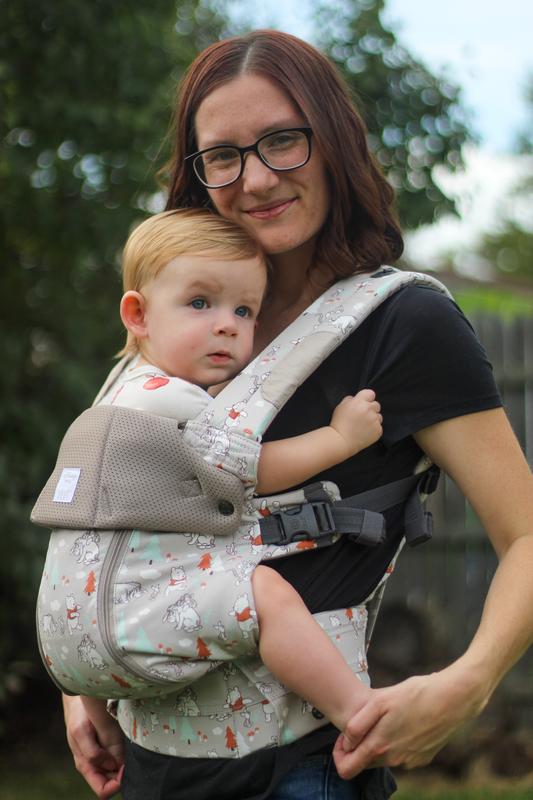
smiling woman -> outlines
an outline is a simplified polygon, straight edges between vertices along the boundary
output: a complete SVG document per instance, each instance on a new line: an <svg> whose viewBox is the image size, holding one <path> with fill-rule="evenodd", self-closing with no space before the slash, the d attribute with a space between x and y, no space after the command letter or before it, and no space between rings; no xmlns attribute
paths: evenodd
<svg viewBox="0 0 533 800"><path fill-rule="evenodd" d="M179 694L118 701L118 722L125 735L126 767L121 789L128 800L227 800L280 800L388 798L395 788L386 766L426 764L461 725L483 710L497 684L533 639L533 478L505 417L488 360L467 321L449 297L420 286L409 286L387 299L298 387L264 435L261 456L273 440L304 437L329 424L340 399L370 386L367 402L382 404L383 437L335 468L310 467L309 479L333 481L345 498L407 478L427 456L453 477L483 522L500 559L479 628L466 654L438 673L411 678L387 689L369 689L364 704L339 735L334 711L325 719L295 695L275 692L276 682L264 662L252 668L246 659L222 665ZM364 125L335 69L318 51L299 39L276 31L259 31L214 44L199 55L186 74L180 91L167 208L206 208L243 228L269 254L271 285L258 317L254 351L259 352L328 289L340 303L348 301L339 278L377 270L399 258L403 244L395 213L393 193L368 149ZM380 583L405 535L405 502L386 510L386 539L376 548L363 548L345 538L331 546L269 562L294 588L309 610L332 623L345 619L357 635L354 607L364 602ZM105 798L117 790L120 760L110 761L113 751L91 727L76 698L66 701L68 733L81 770ZM324 681L326 697L335 692L340 671L314 669L312 679ZM285 162L277 148L304 146L303 137L291 138L297 130L306 137L308 152ZM278 651L282 667L293 662L293 639ZM261 683L261 700L252 723L251 687ZM202 314L210 298L193 291L194 312ZM286 629L291 603L279 607L278 626ZM248 606L235 611L243 626L251 625ZM264 352L265 375L276 356L275 346ZM265 744L258 739L267 719L274 727ZM319 316L332 324L343 320L327 310ZM372 293L372 281L366 276L359 290ZM113 728L112 744L120 746L120 730ZM295 724L288 725L289 709L297 709ZM300 488L303 478L292 478L290 489ZM236 675L243 681L243 694L236 693ZM226 358L219 348L209 348L209 354ZM304 654L315 657L318 649L311 644ZM322 449L313 446L308 462ZM275 481L274 467L266 475Z"/></svg>
<svg viewBox="0 0 533 800"><path fill-rule="evenodd" d="M367 148L365 127L340 78L324 58L317 59L317 51L307 43L285 34L263 36L253 35L217 43L200 54L180 87L175 122L177 134L171 163L168 208L210 205L252 232L269 254L291 252L295 258L301 246L302 264L312 255L314 278L326 281L353 274L355 270L371 269L383 263L393 263L401 254L403 245L395 210L393 192ZM282 173L268 168L252 147L257 140L280 129L310 127L310 159L300 167ZM197 152L224 144L252 150L244 155L242 180L219 189L207 189L201 180L191 180L193 157ZM332 225L324 225L328 217Z"/></svg>
<svg viewBox="0 0 533 800"><path fill-rule="evenodd" d="M269 255L289 251L294 255L303 245L305 253L323 227L330 206L330 197L325 164L317 142L307 161L307 147L302 153L302 146L308 143L305 137L297 139L295 165L289 172L266 164L266 159L253 152L257 143L273 141L267 132L306 125L307 121L286 92L267 78L254 73L247 73L213 90L201 103L195 116L195 128L199 150L214 146L211 142L230 143L249 151L244 153L241 180L225 187L207 189L210 200L219 213L243 226L259 241ZM258 97L263 98L259 107L254 99Z"/></svg>

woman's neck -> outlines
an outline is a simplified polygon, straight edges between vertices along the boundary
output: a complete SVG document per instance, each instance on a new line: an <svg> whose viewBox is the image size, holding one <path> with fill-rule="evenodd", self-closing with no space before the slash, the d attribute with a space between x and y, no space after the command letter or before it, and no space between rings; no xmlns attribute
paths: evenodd
<svg viewBox="0 0 533 800"><path fill-rule="evenodd" d="M334 277L317 267L310 268L310 259L294 259L294 252L271 257L273 269L270 281L268 296L264 304L259 318L254 349L255 353L259 352L295 319L334 282Z"/></svg>

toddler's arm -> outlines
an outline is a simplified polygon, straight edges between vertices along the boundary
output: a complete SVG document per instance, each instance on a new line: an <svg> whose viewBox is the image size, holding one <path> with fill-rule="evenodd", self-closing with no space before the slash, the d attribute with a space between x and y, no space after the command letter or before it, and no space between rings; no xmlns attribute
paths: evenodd
<svg viewBox="0 0 533 800"><path fill-rule="evenodd" d="M260 494L267 494L281 491L305 481L324 470L345 460L378 440L382 434L382 418L379 405L372 390L364 388L354 396L346 396L335 409L329 425L298 436L272 442L266 442L262 447L259 461L257 489Z"/></svg>

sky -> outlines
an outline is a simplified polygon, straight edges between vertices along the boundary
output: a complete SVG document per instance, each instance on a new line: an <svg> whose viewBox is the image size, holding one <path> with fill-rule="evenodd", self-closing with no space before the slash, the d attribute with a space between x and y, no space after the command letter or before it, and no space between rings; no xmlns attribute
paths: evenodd
<svg viewBox="0 0 533 800"><path fill-rule="evenodd" d="M483 146L492 152L500 153L510 149L518 129L526 125L526 107L524 93L527 76L533 77L533 2L529 0L448 0L441 4L425 0L387 0L385 20L390 21L413 55L421 57L433 70L444 71L462 87L465 106L472 111L473 126L481 136Z"/></svg>
<svg viewBox="0 0 533 800"><path fill-rule="evenodd" d="M432 0L386 0L384 20L410 52L435 72L443 74L462 87L464 104L471 113L472 127L480 136L483 147L493 153L510 151L518 131L526 125L525 85L527 76L533 74L533 0L448 0L440 4ZM229 4L248 18L252 15L255 26L272 25L312 41L311 0L285 0L281 2L245 3L237 1Z"/></svg>

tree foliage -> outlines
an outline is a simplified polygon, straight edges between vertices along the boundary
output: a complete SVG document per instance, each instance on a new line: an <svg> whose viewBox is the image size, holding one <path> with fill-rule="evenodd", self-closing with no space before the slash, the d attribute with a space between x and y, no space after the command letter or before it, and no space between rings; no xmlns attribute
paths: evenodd
<svg viewBox="0 0 533 800"><path fill-rule="evenodd" d="M385 27L381 19L386 0L317 0L316 19L319 45L339 68L350 87L369 129L371 147L397 192L401 219L404 226L411 228L433 221L437 215L453 210L453 204L433 181L432 170L435 165L444 164L453 168L462 164L461 148L469 136L461 105L459 89L447 80L434 75L402 46L395 33Z"/></svg>
<svg viewBox="0 0 533 800"><path fill-rule="evenodd" d="M498 273L508 279L517 279L533 281L533 230L527 230L513 221L507 220L498 232L487 234L483 237L479 247L479 254L495 267ZM529 197L533 200L533 186L529 191Z"/></svg>
<svg viewBox="0 0 533 800"><path fill-rule="evenodd" d="M514 204L525 212L515 218L508 215L501 220L497 229L485 235L478 246L479 255L487 260L499 274L513 280L533 282L533 217L531 210L533 201L533 74L526 83L525 97L529 119L529 123L517 137L517 148L522 155L523 170L512 191Z"/></svg>
<svg viewBox="0 0 533 800"><path fill-rule="evenodd" d="M31 653L32 639L20 637L20 630L32 631L34 599L48 533L30 525L28 513L53 464L57 446L66 427L92 397L122 340L117 311L120 288L116 258L134 220L142 216L156 189L155 174L166 154L160 145L166 135L176 81L198 50L225 33L225 20L199 0L150 0L92 0L86 4L73 0L1 0L0 5L0 98L1 114L0 201L0 284L3 350L1 427L3 448L0 461L3 543L10 557L2 560L0 580L10 602L0 619L0 690L16 654L18 661Z"/></svg>
<svg viewBox="0 0 533 800"><path fill-rule="evenodd" d="M533 73L531 73L527 79L524 94L526 103L528 120L522 131L519 132L517 139L517 148L519 152L530 154L533 154Z"/></svg>

